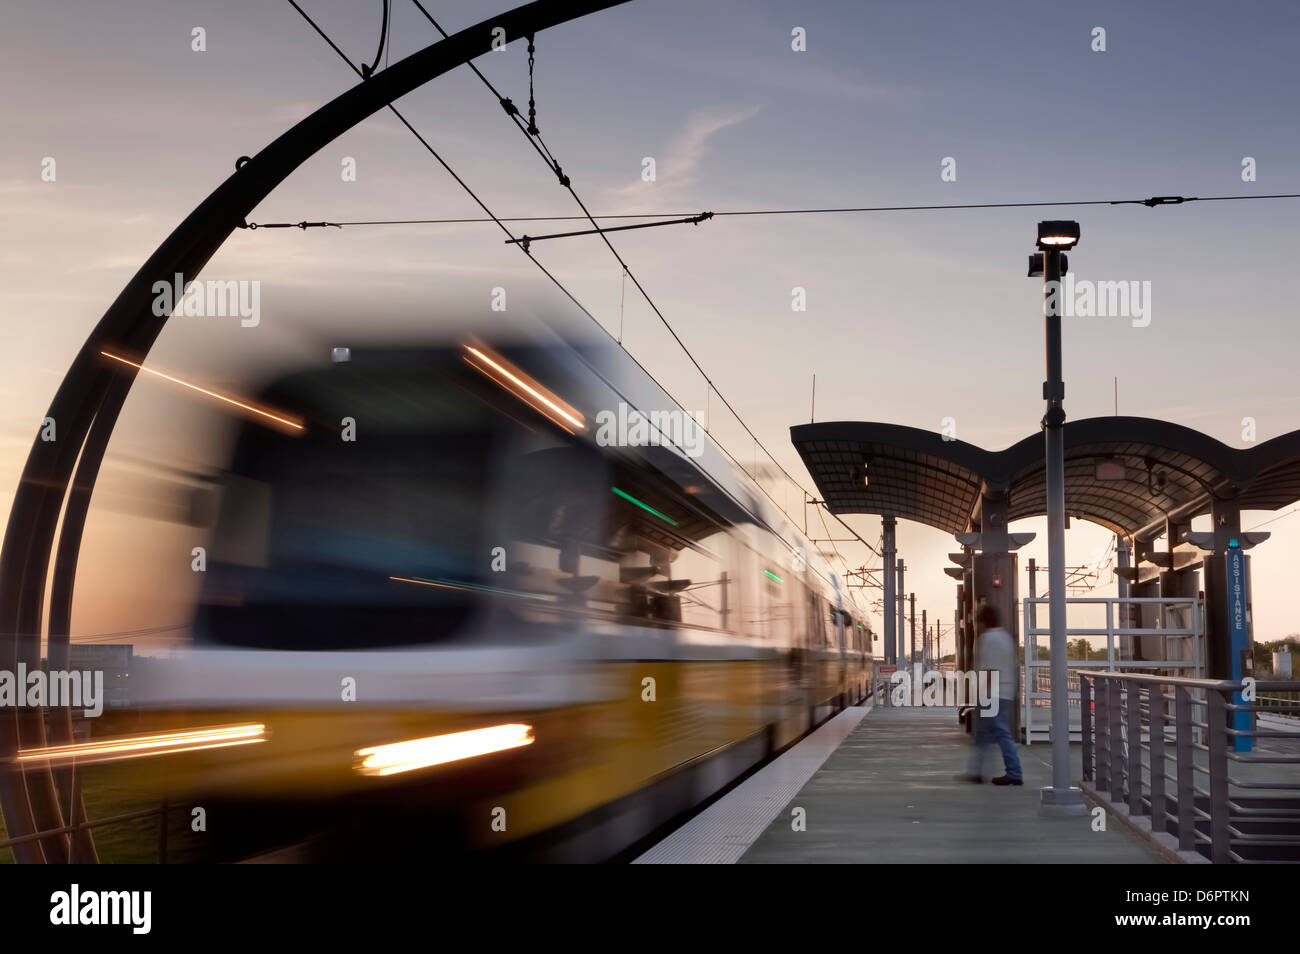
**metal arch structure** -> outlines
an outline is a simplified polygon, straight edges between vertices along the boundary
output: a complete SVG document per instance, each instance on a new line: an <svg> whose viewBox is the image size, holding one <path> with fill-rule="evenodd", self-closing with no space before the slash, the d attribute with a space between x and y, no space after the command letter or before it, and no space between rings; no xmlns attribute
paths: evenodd
<svg viewBox="0 0 1300 954"><path fill-rule="evenodd" d="M171 282L177 272L191 282L246 216L300 165L339 136L400 97L491 50L495 38L523 38L628 0L537 0L488 19L430 45L358 83L302 120L244 163L181 222L126 285L87 338L57 390L46 416L55 422L55 441L34 440L18 485L0 553L0 666L40 666L43 604L51 573L51 554L62 515L48 623L50 666L65 667L75 571L88 505L107 444L136 374L134 367L108 367L99 352L109 350L143 362L167 320L151 314L155 282ZM0 714L0 808L11 839L22 839L12 849L17 862L92 860L90 837L71 845L64 836L36 836L65 826L54 775L48 767L20 769L15 759L19 748L42 746L46 741L44 709L20 706ZM64 724L52 727L56 738L70 731L70 714L65 711Z"/></svg>

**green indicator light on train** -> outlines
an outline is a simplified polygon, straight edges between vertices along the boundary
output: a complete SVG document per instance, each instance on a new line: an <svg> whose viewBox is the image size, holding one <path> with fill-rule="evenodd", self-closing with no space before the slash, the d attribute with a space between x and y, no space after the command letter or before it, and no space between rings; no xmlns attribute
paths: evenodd
<svg viewBox="0 0 1300 954"><path fill-rule="evenodd" d="M779 583L784 583L783 579L768 570L763 570L765 575Z"/></svg>
<svg viewBox="0 0 1300 954"><path fill-rule="evenodd" d="M673 526L678 526L678 522L616 487L610 487L611 491L620 497L650 513Z"/></svg>

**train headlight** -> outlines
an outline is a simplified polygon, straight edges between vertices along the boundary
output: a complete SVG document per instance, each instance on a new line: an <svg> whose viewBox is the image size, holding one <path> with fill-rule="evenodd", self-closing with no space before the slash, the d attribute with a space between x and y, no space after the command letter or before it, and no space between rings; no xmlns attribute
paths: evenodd
<svg viewBox="0 0 1300 954"><path fill-rule="evenodd" d="M355 752L359 761L355 768L362 775L385 776L479 756L531 744L534 740L531 726L523 724L506 724L497 726L440 735L364 748Z"/></svg>

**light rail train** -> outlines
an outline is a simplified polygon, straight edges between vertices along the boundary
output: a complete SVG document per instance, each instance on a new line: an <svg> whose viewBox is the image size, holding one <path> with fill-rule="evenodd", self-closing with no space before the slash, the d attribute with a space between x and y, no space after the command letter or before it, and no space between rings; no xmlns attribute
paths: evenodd
<svg viewBox="0 0 1300 954"><path fill-rule="evenodd" d="M605 860L625 851L794 741L837 710L867 697L873 680L872 636L864 605L753 482L718 450L624 351L611 345L493 345L472 341L443 347L365 351L280 378L258 398L290 425L251 419L239 432L222 486L194 628L194 647L179 654L145 690L144 726L164 733L233 725L246 735L192 753L145 761L174 799L202 799L248 816L307 818L330 833L323 855L362 855L375 840L510 852L553 860ZM259 829L268 843L291 838L269 821Z"/></svg>

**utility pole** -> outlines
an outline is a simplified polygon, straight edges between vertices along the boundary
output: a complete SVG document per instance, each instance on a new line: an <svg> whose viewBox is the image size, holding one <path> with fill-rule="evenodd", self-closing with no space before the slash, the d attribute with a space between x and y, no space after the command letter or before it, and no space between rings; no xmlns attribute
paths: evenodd
<svg viewBox="0 0 1300 954"><path fill-rule="evenodd" d="M905 628L905 612L904 581L905 566L903 561L900 557L897 561L897 616L898 620L895 664L902 665Z"/></svg>
<svg viewBox="0 0 1300 954"><path fill-rule="evenodd" d="M927 615L926 611L922 609L922 661L924 666L928 669L929 655L929 651Z"/></svg>
<svg viewBox="0 0 1300 954"><path fill-rule="evenodd" d="M886 665L897 665L896 619L895 606L895 572L896 544L895 539L896 519L892 516L887 515L882 518L883 560L882 574L883 580L884 653Z"/></svg>
<svg viewBox="0 0 1300 954"><path fill-rule="evenodd" d="M910 626L910 653L909 664L916 660L916 632L917 628L916 611L915 605L916 599L915 593L910 593L910 613L911 617Z"/></svg>

